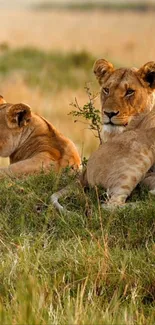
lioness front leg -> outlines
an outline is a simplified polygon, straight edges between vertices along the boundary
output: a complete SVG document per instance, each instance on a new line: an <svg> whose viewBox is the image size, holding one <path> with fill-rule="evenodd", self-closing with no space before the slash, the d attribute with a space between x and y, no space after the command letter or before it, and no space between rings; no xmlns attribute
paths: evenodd
<svg viewBox="0 0 155 325"><path fill-rule="evenodd" d="M112 195L106 202L101 205L103 209L104 208L107 209L111 209L119 207L124 206L127 198L128 196L129 195L121 194L114 194L116 195Z"/></svg>
<svg viewBox="0 0 155 325"><path fill-rule="evenodd" d="M127 196L126 198L126 196L122 196L118 195L119 196L112 196L107 202L107 203L101 205L102 208L106 210L113 210L117 208L121 208L129 206L133 208L136 207L138 202L128 202L126 203ZM154 192L153 194L155 194Z"/></svg>
<svg viewBox="0 0 155 325"><path fill-rule="evenodd" d="M141 180L142 176L140 172L135 176L133 172L130 175L129 173L126 179L125 179L124 175L120 175L119 180L116 181L118 182L112 185L111 186L107 192L109 197L107 201L103 206L104 207L110 208L121 207L125 205L126 203L126 199L129 197L133 190L139 182Z"/></svg>
<svg viewBox="0 0 155 325"><path fill-rule="evenodd" d="M57 168L55 163L53 160L53 162L49 159L45 158L43 154L37 155L37 156L14 163L8 166L9 167L0 168L0 178L5 178L6 176L13 177L20 177L26 175L37 173L43 170L49 170L52 164L55 170Z"/></svg>

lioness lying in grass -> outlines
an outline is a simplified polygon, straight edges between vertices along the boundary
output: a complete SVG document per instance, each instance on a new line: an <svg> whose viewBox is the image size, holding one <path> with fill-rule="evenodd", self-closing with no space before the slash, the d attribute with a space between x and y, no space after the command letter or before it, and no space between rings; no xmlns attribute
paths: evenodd
<svg viewBox="0 0 155 325"><path fill-rule="evenodd" d="M89 158L86 169L83 172L80 178L81 184L84 186L95 186L100 185L107 190L108 196L109 199L105 203L105 207L121 206L124 205L127 198L139 182L143 180L146 174L154 163L155 161L155 108L150 112L144 113L134 118L130 124L123 133L112 136L107 142L102 144ZM62 211L63 207L59 204L58 199L69 191L69 187L53 194L51 198L52 202L56 208ZM154 121L154 127L152 127L152 121Z"/></svg>
<svg viewBox="0 0 155 325"><path fill-rule="evenodd" d="M155 61L144 64L140 69L132 68L123 68L115 69L111 63L103 59L98 59L94 65L94 72L101 87L101 111L103 122L102 140L107 142L99 147L97 151L92 154L88 161L87 169L82 176L82 184L87 184L92 186L101 185L108 191L109 197L108 205L122 205L135 187L141 180L148 185L150 190L155 189L155 173L145 174L155 162L154 150L155 140L155 113L154 109L155 101ZM58 202L58 198L67 193L67 188L52 196L52 201L57 208L61 210L64 208ZM137 117L134 123L135 115Z"/></svg>
<svg viewBox="0 0 155 325"><path fill-rule="evenodd" d="M30 174L41 171L42 169L47 170L52 166L57 171L64 167L71 166L74 168L78 168L80 164L80 157L74 144L57 130L53 125L42 117L32 112L29 106L23 103L15 104L6 103L2 96L0 96L0 157L10 157L10 166L4 168L0 168L0 177L4 177L5 175L14 176L20 176L26 174Z"/></svg>

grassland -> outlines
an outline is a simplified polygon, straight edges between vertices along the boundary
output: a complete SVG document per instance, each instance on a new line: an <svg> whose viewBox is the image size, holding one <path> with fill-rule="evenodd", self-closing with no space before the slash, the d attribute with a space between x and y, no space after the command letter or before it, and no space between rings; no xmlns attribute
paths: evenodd
<svg viewBox="0 0 155 325"><path fill-rule="evenodd" d="M0 291L0 323L6 325L43 324L108 325L154 325L155 315L155 256L154 252L155 226L154 218L155 212L155 205L154 200L143 187L139 187L129 199L133 202L140 201L136 207L127 206L126 208L111 212L100 209L99 201L105 200L105 193L100 189L86 192L79 186L71 194L70 198L64 198L62 202L70 212L66 215L59 215L50 203L50 196L53 192L74 181L74 175L69 175L68 171L64 171L62 175L56 175L51 172L47 175L43 173L19 180L9 178L1 182L0 193L1 200L0 209L1 232L0 239L0 276L1 280ZM37 110L43 113L42 104L46 109L43 115L51 117L51 97L55 97L68 94L71 90L79 93L81 83L85 84L86 80L93 81L91 69L94 58L89 52L69 53L46 52L32 48L10 49L3 45L1 49L0 62L1 79L3 83L1 89L2 93L14 101L21 99L28 102L30 98L37 102ZM62 111L64 103L59 110L53 112L53 117L60 121L61 129L66 124L69 133L76 127L70 119L70 128L66 110ZM86 141L88 150L92 149L91 132L87 131L89 135ZM77 131L77 142L81 140ZM93 88L97 89L95 82Z"/></svg>
<svg viewBox="0 0 155 325"><path fill-rule="evenodd" d="M129 201L140 201L134 208L130 205L123 209L111 212L100 209L99 201L103 201L105 195L101 189L85 192L78 186L72 193L70 198L65 198L61 201L71 212L64 216L58 214L50 204L50 195L55 191L72 182L74 178L66 171L61 175L55 175L51 172L47 175L42 173L21 180L9 179L1 181L0 194L0 304L0 324L8 325L45 325L49 324L64 325L68 324L81 325L155 325L155 202L146 189L140 186L134 192ZM81 106L88 101L84 88L86 82L91 82L91 87L96 93L99 89L92 73L92 66L95 59L102 56L118 65L140 65L154 58L155 49L154 34L155 21L153 13L119 13L59 11L52 12L42 11L0 11L1 22L0 67L0 93L10 102L27 102L37 112L43 115L76 143L81 154L87 155L96 148L97 142L92 133L86 129L86 125L79 123L74 124L72 117L67 114L73 109L69 106L76 96ZM97 98L96 107L100 105Z"/></svg>
<svg viewBox="0 0 155 325"><path fill-rule="evenodd" d="M1 225L0 243L1 247L0 262L0 276L1 280L0 293L0 324L16 324L20 325L27 324L69 324L136 325L153 325L155 318L155 253L154 249L155 227L154 217L155 213L155 204L153 199L148 195L147 190L140 188L133 194L131 201L142 200L136 208L129 207L114 212L102 211L98 204L98 198L103 199L104 195L100 189L97 193L94 189L85 194L80 187L67 199L62 201L71 212L64 216L58 214L50 204L49 197L52 192L72 181L74 176L67 176L67 171L59 177L50 172L48 175L42 174L21 180L9 179L1 183L0 193L1 197L1 211L0 215Z"/></svg>

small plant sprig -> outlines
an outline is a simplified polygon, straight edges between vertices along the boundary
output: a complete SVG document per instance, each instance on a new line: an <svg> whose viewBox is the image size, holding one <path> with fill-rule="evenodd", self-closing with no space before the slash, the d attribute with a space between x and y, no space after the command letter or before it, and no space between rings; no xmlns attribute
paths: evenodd
<svg viewBox="0 0 155 325"><path fill-rule="evenodd" d="M71 107L72 105L76 110L71 111L69 114L75 117L81 117L85 118L88 122L88 128L97 133L98 134L94 136L97 137L99 140L101 145L102 143L101 132L102 124L101 119L101 115L100 111L95 108L94 103L97 95L92 94L88 85L85 88L86 92L88 96L89 101L82 107L80 107L76 98L74 103L71 103ZM74 120L74 122L77 122L79 120Z"/></svg>

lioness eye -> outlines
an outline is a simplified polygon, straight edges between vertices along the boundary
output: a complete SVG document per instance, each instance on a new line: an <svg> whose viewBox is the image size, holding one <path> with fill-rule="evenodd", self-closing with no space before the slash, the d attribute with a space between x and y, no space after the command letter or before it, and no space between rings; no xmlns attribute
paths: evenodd
<svg viewBox="0 0 155 325"><path fill-rule="evenodd" d="M128 88L126 92L125 96L129 96L134 94L135 92L136 91L130 88Z"/></svg>
<svg viewBox="0 0 155 325"><path fill-rule="evenodd" d="M104 88L102 89L105 94L108 95L109 93L109 88Z"/></svg>

